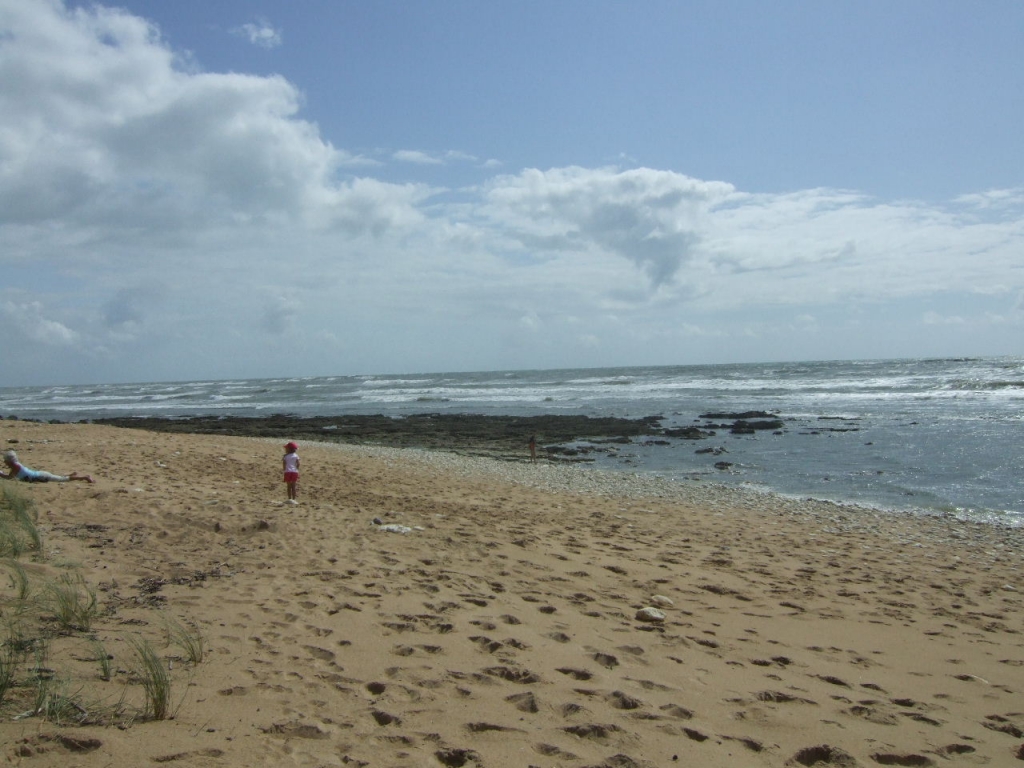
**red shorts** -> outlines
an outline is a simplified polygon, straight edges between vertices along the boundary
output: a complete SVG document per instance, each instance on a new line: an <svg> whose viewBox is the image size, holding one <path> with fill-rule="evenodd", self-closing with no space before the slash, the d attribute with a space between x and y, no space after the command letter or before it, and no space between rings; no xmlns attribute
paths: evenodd
<svg viewBox="0 0 1024 768"><path fill-rule="evenodd" d="M289 483L296 483L299 478L299 472L284 472L284 482Z"/></svg>

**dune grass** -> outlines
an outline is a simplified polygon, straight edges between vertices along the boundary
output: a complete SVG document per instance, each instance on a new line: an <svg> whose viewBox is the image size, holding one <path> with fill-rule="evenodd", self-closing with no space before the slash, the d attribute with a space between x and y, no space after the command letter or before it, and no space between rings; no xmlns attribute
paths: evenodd
<svg viewBox="0 0 1024 768"><path fill-rule="evenodd" d="M96 637L89 638L90 648L93 654L93 660L99 664L100 680L107 681L111 680L112 674L112 663L113 657L108 651L102 640Z"/></svg>
<svg viewBox="0 0 1024 768"><path fill-rule="evenodd" d="M30 591L30 583L28 575L25 569L20 562L12 557L0 559L0 565L7 573L14 595L16 601L24 602L28 599Z"/></svg>
<svg viewBox="0 0 1024 768"><path fill-rule="evenodd" d="M88 585L80 574L63 573L57 580L46 585L45 594L46 605L52 613L61 631L67 632L76 631L84 632L89 630L92 622L98 612L97 593Z"/></svg>
<svg viewBox="0 0 1024 768"><path fill-rule="evenodd" d="M30 501L10 487L11 483L2 483L0 487L0 557L17 558L26 552L33 551L41 556L42 550L42 539L36 523L36 516Z"/></svg>
<svg viewBox="0 0 1024 768"><path fill-rule="evenodd" d="M132 669L133 675L143 687L145 697L144 718L154 720L165 720L170 714L171 680L167 666L152 647L148 640L138 636L132 636L126 639L137 657Z"/></svg>
<svg viewBox="0 0 1024 768"><path fill-rule="evenodd" d="M123 636L126 653L119 663L107 649L119 647L120 632L111 626L98 632L94 626L102 614L97 592L74 566L45 560L41 533L36 526L37 515L30 500L0 483L0 719L38 718L62 726L97 724L125 727L146 720L162 720L172 716L170 667L144 635ZM183 658L195 666L202 662L206 653L206 640L198 628L190 622L169 619L154 622L154 630L163 625L167 644L180 648ZM88 673L82 663L99 664L99 676ZM24 558L31 558L34 564L27 567ZM82 638L89 649L82 654Z"/></svg>
<svg viewBox="0 0 1024 768"><path fill-rule="evenodd" d="M21 660L19 656L10 645L5 642L0 647L0 704L2 704L8 692L15 682L17 666Z"/></svg>
<svg viewBox="0 0 1024 768"><path fill-rule="evenodd" d="M186 626L174 620L169 618L166 624L168 642L178 647L184 653L186 660L196 666L204 660L206 647L204 636L195 625Z"/></svg>

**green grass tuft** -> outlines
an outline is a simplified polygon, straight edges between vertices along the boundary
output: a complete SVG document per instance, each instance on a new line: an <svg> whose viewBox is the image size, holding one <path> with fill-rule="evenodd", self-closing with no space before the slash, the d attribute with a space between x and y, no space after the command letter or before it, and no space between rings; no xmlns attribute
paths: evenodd
<svg viewBox="0 0 1024 768"><path fill-rule="evenodd" d="M42 542L41 535L36 525L36 515L30 500L13 490L5 483L0 489L0 557L16 558L29 551L34 551L38 554L42 554Z"/></svg>
<svg viewBox="0 0 1024 768"><path fill-rule="evenodd" d="M47 605L52 612L59 626L65 631L88 631L92 621L98 613L98 605L96 593L85 582L81 575L65 573L56 581L46 585Z"/></svg>
<svg viewBox="0 0 1024 768"><path fill-rule="evenodd" d="M144 717L153 720L165 720L170 714L171 679L166 665L156 653L148 641L138 636L126 638L137 658L136 663L132 671L143 687L145 698Z"/></svg>
<svg viewBox="0 0 1024 768"><path fill-rule="evenodd" d="M0 705L4 701L8 692L15 683L15 678L18 665L24 656L17 652L11 644L4 642L0 647Z"/></svg>
<svg viewBox="0 0 1024 768"><path fill-rule="evenodd" d="M205 654L205 638L194 624L189 627L184 626L172 619L167 619L167 626L168 641L181 649L184 653L187 660L196 666L203 661Z"/></svg>
<svg viewBox="0 0 1024 768"><path fill-rule="evenodd" d="M105 681L111 680L112 676L112 667L111 663L112 657L108 652L104 644L100 639L94 637L89 640L91 650L94 655L93 659L98 663L100 671L100 678Z"/></svg>
<svg viewBox="0 0 1024 768"><path fill-rule="evenodd" d="M14 598L16 602L23 604L27 602L31 592L30 585L30 581L27 572L20 562L13 558L5 558L0 561L0 566L7 570L10 581L10 585L14 593Z"/></svg>

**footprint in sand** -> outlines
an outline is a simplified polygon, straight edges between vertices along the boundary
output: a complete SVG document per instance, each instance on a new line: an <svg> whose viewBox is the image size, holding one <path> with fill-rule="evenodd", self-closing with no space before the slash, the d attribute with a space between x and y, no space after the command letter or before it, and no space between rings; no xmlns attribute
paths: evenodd
<svg viewBox="0 0 1024 768"><path fill-rule="evenodd" d="M464 725L472 733L482 733L491 731L502 732L517 732L521 733L524 732L520 729L483 722L471 722Z"/></svg>
<svg viewBox="0 0 1024 768"><path fill-rule="evenodd" d="M586 670L575 668L563 667L555 669L560 673L568 676L575 680L582 681L593 679L593 673Z"/></svg>
<svg viewBox="0 0 1024 768"><path fill-rule="evenodd" d="M618 659L613 655L600 652L594 652L591 657L595 662L608 669L613 669L619 665Z"/></svg>
<svg viewBox="0 0 1024 768"><path fill-rule="evenodd" d="M440 763L448 768L461 768L469 763L479 764L480 757L478 753L470 749L446 748L435 751L435 757Z"/></svg>
<svg viewBox="0 0 1024 768"><path fill-rule="evenodd" d="M279 723L260 729L265 733L269 735L275 735L287 738L320 739L324 739L328 738L328 734L323 731L317 726L313 724L307 724L295 722Z"/></svg>
<svg viewBox="0 0 1024 768"><path fill-rule="evenodd" d="M669 703L661 706L659 710L666 713L667 715L680 720L689 720L694 717L694 713L690 710L673 703Z"/></svg>
<svg viewBox="0 0 1024 768"><path fill-rule="evenodd" d="M336 654L326 649L308 645L303 647L311 657L324 661L333 662L336 657Z"/></svg>
<svg viewBox="0 0 1024 768"><path fill-rule="evenodd" d="M76 754L85 754L99 749L104 743L98 739L92 738L84 738L62 735L61 736L42 734L21 740L14 750L14 754L19 757L27 757L36 756L56 750L62 752Z"/></svg>
<svg viewBox="0 0 1024 768"><path fill-rule="evenodd" d="M899 719L896 715L880 710L875 707L864 704L860 704L851 707L846 711L850 714L864 720L878 725L895 726L899 724Z"/></svg>
<svg viewBox="0 0 1024 768"><path fill-rule="evenodd" d="M482 670L485 674L518 684L531 684L540 682L540 677L534 673L527 670L514 669L506 666L498 666L494 667L489 667Z"/></svg>
<svg viewBox="0 0 1024 768"><path fill-rule="evenodd" d="M604 741L608 739L611 735L623 731L620 727L613 724L583 724L564 727L562 730L581 739Z"/></svg>
<svg viewBox="0 0 1024 768"><path fill-rule="evenodd" d="M637 683L638 685L646 690L669 691L675 690L672 687L659 683L650 680L629 678L625 678Z"/></svg>
<svg viewBox="0 0 1024 768"><path fill-rule="evenodd" d="M518 711L532 714L539 712L539 703L537 698L533 692L525 692L524 693L514 694L506 697L505 700L513 704Z"/></svg>
<svg viewBox="0 0 1024 768"><path fill-rule="evenodd" d="M190 752L183 752L160 756L152 757L151 760L156 763L162 763L175 762L183 760L188 760L191 758L201 757L219 758L224 756L225 751L215 748L209 748Z"/></svg>
<svg viewBox="0 0 1024 768"><path fill-rule="evenodd" d="M579 759L577 755L563 750L556 746L544 743L539 743L534 746L534 750L540 754L547 757L557 758L568 761L575 761Z"/></svg>
<svg viewBox="0 0 1024 768"><path fill-rule="evenodd" d="M497 641L485 636L472 636L467 638L476 645L482 651L489 653L494 653L503 647L503 643Z"/></svg>
<svg viewBox="0 0 1024 768"><path fill-rule="evenodd" d="M936 764L933 760L925 756L917 754L906 754L876 753L871 755L872 759L878 764L883 765L908 766L922 768L927 768Z"/></svg>
<svg viewBox="0 0 1024 768"><path fill-rule="evenodd" d="M759 701L773 703L799 703L816 705L817 702L782 692L769 690L756 693L756 697Z"/></svg>
<svg viewBox="0 0 1024 768"><path fill-rule="evenodd" d="M820 745L801 749L785 765L790 766L836 766L840 768L856 768L857 762L852 756L840 749L827 745Z"/></svg>
<svg viewBox="0 0 1024 768"><path fill-rule="evenodd" d="M1005 717L1000 715L988 715L982 723L985 728L993 731L1007 734L1015 738L1024 738L1024 727L1013 722L1010 718L1015 716L1021 720L1024 725L1024 716L1014 713L1012 713Z"/></svg>
<svg viewBox="0 0 1024 768"><path fill-rule="evenodd" d="M380 710L371 710L371 715L378 725L382 726L395 725L400 725L402 721L399 717Z"/></svg>
<svg viewBox="0 0 1024 768"><path fill-rule="evenodd" d="M614 691L605 698L613 708L623 710L635 710L645 706L643 702L621 691Z"/></svg>
<svg viewBox="0 0 1024 768"><path fill-rule="evenodd" d="M814 675L812 676L824 682L841 687L850 688L851 686L846 682L840 678L829 675Z"/></svg>
<svg viewBox="0 0 1024 768"><path fill-rule="evenodd" d="M970 754L976 751L975 747L965 744L951 744L941 747L936 750L937 754L944 757L953 755Z"/></svg>
<svg viewBox="0 0 1024 768"><path fill-rule="evenodd" d="M728 741L734 741L739 743L750 751L758 753L764 751L764 745L760 742L754 739L743 737L722 736L723 740Z"/></svg>

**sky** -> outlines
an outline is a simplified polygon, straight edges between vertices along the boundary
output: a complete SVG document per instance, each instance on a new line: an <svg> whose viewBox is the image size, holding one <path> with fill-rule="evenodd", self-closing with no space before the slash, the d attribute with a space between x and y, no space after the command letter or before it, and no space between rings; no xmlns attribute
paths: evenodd
<svg viewBox="0 0 1024 768"><path fill-rule="evenodd" d="M692 0L421 0L128 0L110 4L61 0L0 0L0 386L645 365L1024 354L1024 2L937 0Z"/></svg>

